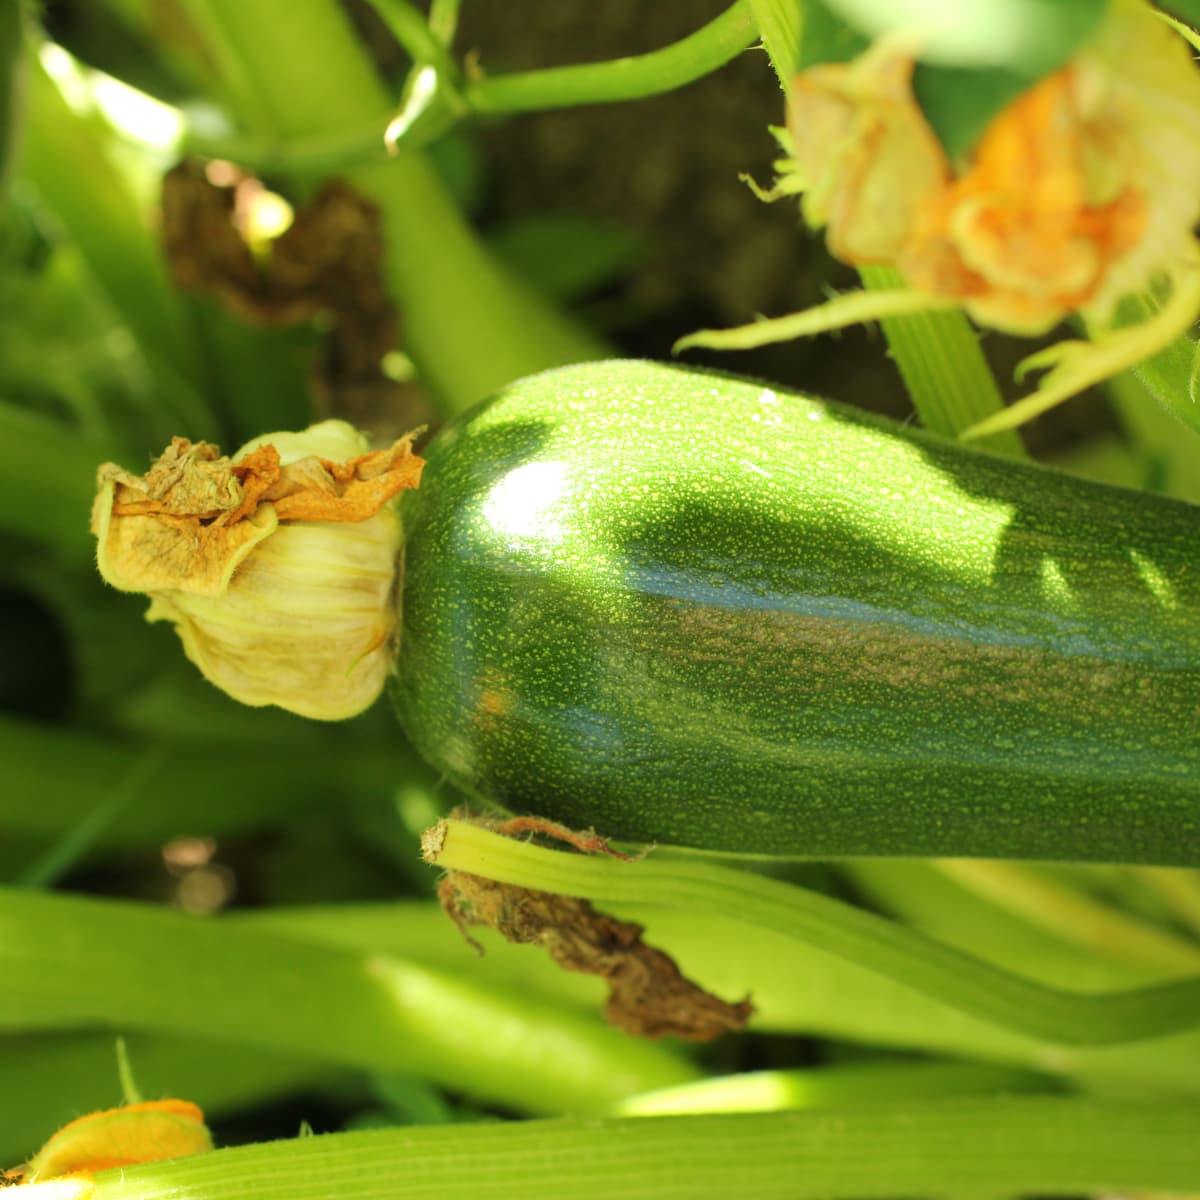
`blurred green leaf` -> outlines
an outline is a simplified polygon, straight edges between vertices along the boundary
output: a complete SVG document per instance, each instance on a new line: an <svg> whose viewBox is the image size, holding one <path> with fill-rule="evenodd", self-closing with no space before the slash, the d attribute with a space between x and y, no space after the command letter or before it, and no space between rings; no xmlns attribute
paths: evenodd
<svg viewBox="0 0 1200 1200"><path fill-rule="evenodd" d="M24 86L23 30L25 10L22 0L5 0L0 5L0 202L7 188L8 174L15 152L21 124Z"/></svg>
<svg viewBox="0 0 1200 1200"><path fill-rule="evenodd" d="M78 248L97 283L114 306L155 371L162 404L181 434L211 437L220 432L196 384L201 364L155 237L127 185L104 150L109 139L104 123L74 111L40 63L31 63L29 125L18 173L36 189L41 201Z"/></svg>
<svg viewBox="0 0 1200 1200"><path fill-rule="evenodd" d="M1089 37L1105 13L1110 0L972 0L970 4L954 5L941 0L823 0L835 14L871 39L888 36L911 37L922 62L977 68L998 68L1037 78L1057 68Z"/></svg>
<svg viewBox="0 0 1200 1200"><path fill-rule="evenodd" d="M509 266L542 291L558 300L567 301L577 299L627 274L635 263L642 248L641 240L631 231L615 225L565 214L551 214L515 221L494 231L490 238L491 247Z"/></svg>
<svg viewBox="0 0 1200 1200"><path fill-rule="evenodd" d="M65 559L76 561L92 557L94 543L87 527L94 489L97 452L66 423L36 412L19 409L0 400L0 530L29 540L32 544L47 547Z"/></svg>
<svg viewBox="0 0 1200 1200"><path fill-rule="evenodd" d="M966 154L996 114L1041 78L1061 66L1091 34L1107 9L1109 0L979 0L969 5L948 5L939 0L808 0L802 60L805 67L822 62L846 62L862 53L877 37L911 38L910 45L918 60L913 83L918 102L952 161Z"/></svg>
<svg viewBox="0 0 1200 1200"><path fill-rule="evenodd" d="M999 68L967 68L919 62L913 74L913 88L917 101L951 161L956 162L965 158L991 122L1007 105L1036 82L1036 78L1021 72Z"/></svg>

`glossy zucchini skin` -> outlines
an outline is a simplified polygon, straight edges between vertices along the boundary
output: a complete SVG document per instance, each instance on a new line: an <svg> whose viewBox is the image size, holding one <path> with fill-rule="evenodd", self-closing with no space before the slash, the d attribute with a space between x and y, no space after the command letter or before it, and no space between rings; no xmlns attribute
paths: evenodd
<svg viewBox="0 0 1200 1200"><path fill-rule="evenodd" d="M968 855L1200 865L1200 508L979 454L850 409L743 380L647 363L610 362L570 367L520 381L444 430L429 445L423 485L403 500L407 543L394 705L417 750L469 794L618 838L772 856Z"/></svg>

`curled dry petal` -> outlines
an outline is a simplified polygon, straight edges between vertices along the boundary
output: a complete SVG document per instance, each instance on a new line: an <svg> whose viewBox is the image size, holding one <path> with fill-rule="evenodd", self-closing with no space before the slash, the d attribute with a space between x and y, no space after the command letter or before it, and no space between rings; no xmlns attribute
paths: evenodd
<svg viewBox="0 0 1200 1200"><path fill-rule="evenodd" d="M902 43L884 41L853 62L819 65L795 78L789 97L788 144L792 156L783 167L795 177L785 191L803 191L802 212L811 228L825 227L830 252L845 262L864 264L895 261L910 236L919 211L946 185L951 173L946 157L914 98L910 84L915 60Z"/></svg>
<svg viewBox="0 0 1200 1200"><path fill-rule="evenodd" d="M92 521L101 575L117 589L150 595L149 620L172 620L189 656L210 680L247 705L275 704L314 718L338 719L356 714L375 700L389 669L396 622L394 588L401 539L399 521L390 502L402 490L418 485L423 462L412 451L413 433L381 451L367 452L364 437L342 421L326 421L301 433L267 434L227 459L213 446L177 437L143 477L109 463L100 468Z"/></svg>

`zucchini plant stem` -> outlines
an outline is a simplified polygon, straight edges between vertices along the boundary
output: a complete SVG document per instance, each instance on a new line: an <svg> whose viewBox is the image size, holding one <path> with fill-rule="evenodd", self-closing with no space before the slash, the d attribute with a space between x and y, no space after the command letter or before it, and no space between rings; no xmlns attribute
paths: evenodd
<svg viewBox="0 0 1200 1200"><path fill-rule="evenodd" d="M700 1071L667 1047L628 1038L590 1014L569 1011L543 1000L427 967L404 957L313 941L231 922L207 920L148 906L0 888L0 974L8 981L0 1001L0 1031L63 1030L102 1026L130 1031L169 1033L236 1044L332 1066L415 1075L444 1088L528 1112L603 1113L625 1095L697 1079ZM147 987L147 964L153 964L153 988Z"/></svg>
<svg viewBox="0 0 1200 1200"><path fill-rule="evenodd" d="M750 0L751 9L765 50L782 89L786 92L800 64L804 25L804 6L792 0Z"/></svg>
<svg viewBox="0 0 1200 1200"><path fill-rule="evenodd" d="M623 1099L615 1107L615 1113L629 1115L659 1115L667 1113L736 1112L764 1112L886 1102L905 1104L944 1097L1056 1090L1054 1081L1043 1075L1009 1067L975 1063L916 1060L883 1060L810 1068L754 1071L713 1077Z"/></svg>
<svg viewBox="0 0 1200 1200"><path fill-rule="evenodd" d="M1194 870L1182 868L1130 867L1131 871L1166 903L1178 920L1192 930L1196 935L1200 935L1200 874Z"/></svg>
<svg viewBox="0 0 1200 1200"><path fill-rule="evenodd" d="M399 43L403 46L416 65L432 65L445 82L452 84L458 78L458 69L445 44L437 38L424 14L406 0L370 0L371 5Z"/></svg>
<svg viewBox="0 0 1200 1200"><path fill-rule="evenodd" d="M1003 410L1004 403L977 337L964 313L948 310L885 318L881 322L890 352L924 427L951 440L973 425ZM868 290L893 289L904 286L903 276L894 268L886 266L866 266L859 268L859 275ZM1026 451L1016 430L1007 430L980 441L980 448L1015 457L1023 457Z"/></svg>
<svg viewBox="0 0 1200 1200"><path fill-rule="evenodd" d="M1195 1027L1200 1021L1200 977L1155 986L1100 994L1079 994L1035 983L888 920L826 896L796 888L762 876L690 858L654 858L631 863L575 855L518 842L465 821L450 818L427 831L422 846L429 863L523 887L604 901L638 901L685 909L697 917L735 914L737 919L816 946L857 963L957 1009L1012 1030L1070 1046L1137 1041Z"/></svg>
<svg viewBox="0 0 1200 1200"><path fill-rule="evenodd" d="M1168 1095L1200 1100L1200 1031L1118 1047L1066 1048L1020 1036L965 1015L845 959L733 920L699 922L682 910L633 904L604 906L620 918L644 925L650 943L671 953L686 974L723 997L751 994L757 1008L752 1027L759 1032L816 1035L894 1050L939 1055L1051 1074L1078 1088L1111 1094ZM430 901L274 909L198 919L202 923L231 924L376 957L401 959L492 991L520 994L558 1010L595 1014L602 1002L603 984L594 978L563 971L534 948L507 943L489 930L476 931L487 952L481 959L450 929L443 911ZM112 1038L104 1034L33 1033L19 1012L10 1015L11 1033L0 1041L0 1090L23 1097L22 1128L31 1130L3 1160L14 1162L72 1114L112 1103ZM184 1086L176 1081L198 1077L189 1060L198 1045L211 1047L214 1060L235 1059L266 1087L275 1066L288 1078L338 1067L249 1043L244 1032L231 1038L191 1030L142 1036L133 1058L147 1090L165 1095ZM204 1070L188 1096L207 1110L237 1105L243 1087L236 1071L227 1077ZM49 1079L75 1078L70 1100L78 1107L63 1113L61 1090L30 1088L29 1077L37 1074L35 1045L61 1047ZM92 990L79 988L55 1013L56 1030L94 1028L98 1001ZM1072 979L1070 958L1057 956L1055 965L1036 960L1027 973L1044 977L1050 965L1061 978ZM1137 977L1116 966L1095 986L1138 982ZM140 971L136 939L123 960L129 971ZM60 910L63 926L78 919L72 901ZM123 1029L135 1029L133 1013L109 1018ZM835 1098L822 1086L823 1104L849 1102L843 1090ZM76 1062L69 1047L82 1037ZM978 1082L970 1091L999 1090ZM191 927L176 913L177 930ZM8 1145L20 1133L7 1128ZM30 1104L44 1114L38 1124ZM985 923L982 936L995 940ZM261 1058L263 1071L250 1070Z"/></svg>
<svg viewBox="0 0 1200 1200"><path fill-rule="evenodd" d="M764 1200L917 1195L1089 1194L1118 1191L1187 1191L1200 1174L1200 1144L1195 1137L1200 1105L1183 1103L1136 1104L1034 1096L794 1112L555 1120L414 1127L271 1142L96 1174L91 1200L165 1200L182 1195L197 1200L307 1200L336 1195L346 1200L507 1200L514 1196L571 1196L573 1200L722 1200L736 1194Z"/></svg>
<svg viewBox="0 0 1200 1200"><path fill-rule="evenodd" d="M506 114L565 107L634 100L673 90L712 72L749 47L756 39L756 27L749 0L738 0L716 18L687 37L658 50L614 60L483 77L465 89L464 98L470 111L482 114Z"/></svg>
<svg viewBox="0 0 1200 1200"><path fill-rule="evenodd" d="M474 114L497 117L525 112L638 100L678 89L723 66L754 43L755 27L745 0L740 0L711 22L676 43L648 53L601 62L484 76L452 94L446 121L420 125L397 143L405 150L418 150L455 120ZM304 175L342 170L386 159L385 131L393 114L383 109L369 118L323 133L298 133L284 138L247 134L213 136L193 131L187 134L187 148L196 153L235 159L257 169ZM459 74L434 27L435 7L426 26L416 9L400 0L376 0L376 7L417 64L435 65L441 86L454 89Z"/></svg>
<svg viewBox="0 0 1200 1200"><path fill-rule="evenodd" d="M393 299L401 306L407 351L446 412L463 409L513 379L559 364L600 356L601 345L504 269L479 241L429 163L416 152L402 150L387 161L365 164L348 173L347 182L379 207L386 243L385 270ZM186 8L215 56L243 128L281 142L360 127L388 109L389 97L339 7L330 0L295 0L284 15L270 0L187 0Z"/></svg>
<svg viewBox="0 0 1200 1200"><path fill-rule="evenodd" d="M432 35L439 44L447 48L452 44L457 30L461 0L431 0L429 9L428 24Z"/></svg>
<svg viewBox="0 0 1200 1200"><path fill-rule="evenodd" d="M1033 867L999 860L931 859L935 868L971 890L1040 927L1094 951L1130 963L1160 968L1173 973L1194 974L1200 971L1200 945L1087 895L1078 889L1043 876Z"/></svg>

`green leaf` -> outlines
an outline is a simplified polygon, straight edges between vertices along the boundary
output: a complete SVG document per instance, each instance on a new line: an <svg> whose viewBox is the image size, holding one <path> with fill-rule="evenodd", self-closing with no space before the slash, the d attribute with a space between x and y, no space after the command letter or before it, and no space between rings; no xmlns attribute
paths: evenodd
<svg viewBox="0 0 1200 1200"><path fill-rule="evenodd" d="M618 226L571 215L544 215L514 222L498 230L490 239L492 249L519 274L546 294L561 300L574 299L627 273L634 263L641 248L639 240L633 232Z"/></svg>
<svg viewBox="0 0 1200 1200"><path fill-rule="evenodd" d="M807 66L823 62L845 62L859 55L877 38L911 36L919 57L913 85L919 104L950 158L955 161L968 152L994 116L1022 92L1064 63L1092 33L1107 8L1108 0L980 0L969 6L949 7L936 0L811 0L807 6L802 63Z"/></svg>
<svg viewBox="0 0 1200 1200"><path fill-rule="evenodd" d="M913 90L919 105L951 161L958 162L968 154L990 123L1006 106L1035 82L1027 75L999 68L976 69L919 63L914 71Z"/></svg>
<svg viewBox="0 0 1200 1200"><path fill-rule="evenodd" d="M890 35L911 36L923 62L978 68L997 68L1037 78L1057 68L1089 37L1108 8L1108 0L976 0L966 5L947 5L944 0L824 0L835 14L871 39Z"/></svg>
<svg viewBox="0 0 1200 1200"><path fill-rule="evenodd" d="M863 32L846 23L829 8L824 0L808 0L805 9L805 20L799 65L802 70L820 63L848 62L865 51L870 46L870 38Z"/></svg>
<svg viewBox="0 0 1200 1200"><path fill-rule="evenodd" d="M9 166L12 159L21 119L21 102L24 84L23 53L23 5L16 0L5 0L0 5L0 197L3 196Z"/></svg>

